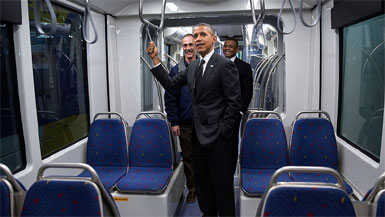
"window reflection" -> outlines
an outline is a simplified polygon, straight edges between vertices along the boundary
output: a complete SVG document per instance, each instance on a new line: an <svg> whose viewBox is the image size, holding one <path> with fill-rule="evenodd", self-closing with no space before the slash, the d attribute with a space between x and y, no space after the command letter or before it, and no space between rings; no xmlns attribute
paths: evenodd
<svg viewBox="0 0 385 217"><path fill-rule="evenodd" d="M35 1L29 1L29 9L32 53L33 69L39 130L39 135L42 153L43 158L50 155L63 148L87 136L89 123L89 112L88 91L86 61L86 46L82 39L82 35L81 26L82 18L81 14L63 7L59 5L53 4L58 23L56 32L52 36L44 35L40 35L36 30L34 24L34 11ZM42 7L41 12L41 20L43 29L46 33L50 27L50 16L46 8Z"/></svg>

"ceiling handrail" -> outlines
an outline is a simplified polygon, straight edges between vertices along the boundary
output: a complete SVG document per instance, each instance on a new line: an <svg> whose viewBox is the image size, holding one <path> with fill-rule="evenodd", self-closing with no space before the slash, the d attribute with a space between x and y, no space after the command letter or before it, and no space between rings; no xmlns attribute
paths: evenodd
<svg viewBox="0 0 385 217"><path fill-rule="evenodd" d="M51 20L52 22L50 31L47 33L43 31L40 21L40 14L41 4L42 0L36 0L35 5L34 11L35 27L37 30L39 34L46 35L52 35L56 32L57 26L57 22L56 15L53 8L50 0L45 0L46 3L48 8L49 13L51 17Z"/></svg>
<svg viewBox="0 0 385 217"><path fill-rule="evenodd" d="M92 17L91 13L90 4L89 0L84 0L85 4L85 8L83 16L83 27L82 32L83 38L86 42L86 43L90 44L94 44L98 39L98 35L95 24ZM87 35L87 22L88 18L90 20L92 27L94 31L94 35L96 37L92 40L89 39Z"/></svg>
<svg viewBox="0 0 385 217"><path fill-rule="evenodd" d="M265 1L263 0L259 0L260 4L260 8L261 12L256 20L255 11L254 0L250 0L251 9L253 20L254 25L256 26L260 23L261 23L265 16Z"/></svg>
<svg viewBox="0 0 385 217"><path fill-rule="evenodd" d="M139 17L142 23L151 27L155 29L160 32L161 31L163 30L164 24L164 20L166 4L166 0L163 0L161 12L161 21L159 26L153 24L147 20L143 17L143 0L140 0L139 3Z"/></svg>
<svg viewBox="0 0 385 217"><path fill-rule="evenodd" d="M321 0L316 0L317 4L317 8L318 14L317 18L314 23L310 24L306 23L303 17L303 11L302 9L303 5L303 1L305 0L301 0L300 2L299 13L300 19L304 26L305 25L307 27L312 27L318 24L319 20L320 20L322 11L320 10L322 9Z"/></svg>
<svg viewBox="0 0 385 217"><path fill-rule="evenodd" d="M282 13L286 0L283 0L282 6L281 6L277 21L277 28L280 33L285 34L291 34L296 28L296 14L294 6L292 0L288 0L293 13L294 22L294 26L292 30L288 32L284 32L280 25L280 22Z"/></svg>

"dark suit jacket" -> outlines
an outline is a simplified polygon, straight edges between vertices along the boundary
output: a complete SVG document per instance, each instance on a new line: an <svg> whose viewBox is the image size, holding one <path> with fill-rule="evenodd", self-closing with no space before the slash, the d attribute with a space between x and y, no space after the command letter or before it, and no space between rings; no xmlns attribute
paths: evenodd
<svg viewBox="0 0 385 217"><path fill-rule="evenodd" d="M204 74L200 82L199 87L195 86L195 73L199 63L199 59L191 62L187 69L174 77L170 78L164 68L160 65L151 70L153 74L165 89L176 88L187 84L191 91L193 103L193 120L195 131L201 145L207 147L214 143L219 135L226 137L231 136L236 123L239 118L240 113L241 99L239 78L235 64L228 59L215 53L214 53L207 64Z"/></svg>
<svg viewBox="0 0 385 217"><path fill-rule="evenodd" d="M241 99L242 103L241 106L241 110L245 115L253 95L253 82L251 65L243 61L238 58L236 58L234 62L238 71L239 75L241 91Z"/></svg>

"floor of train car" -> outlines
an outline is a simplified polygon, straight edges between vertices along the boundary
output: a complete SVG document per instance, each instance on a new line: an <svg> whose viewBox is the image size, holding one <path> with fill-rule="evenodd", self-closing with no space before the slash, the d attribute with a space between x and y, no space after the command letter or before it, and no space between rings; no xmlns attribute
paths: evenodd
<svg viewBox="0 0 385 217"><path fill-rule="evenodd" d="M199 208L198 201L197 199L195 203L186 203L185 200L188 193L188 190L186 186L185 187L184 191L183 196L184 194L183 201L179 206L175 214L175 217L185 217L190 216L188 217L195 216L193 217L202 216L202 214ZM239 216L239 180L238 175L234 175L234 192L236 211L236 216ZM236 174L239 174L237 170Z"/></svg>

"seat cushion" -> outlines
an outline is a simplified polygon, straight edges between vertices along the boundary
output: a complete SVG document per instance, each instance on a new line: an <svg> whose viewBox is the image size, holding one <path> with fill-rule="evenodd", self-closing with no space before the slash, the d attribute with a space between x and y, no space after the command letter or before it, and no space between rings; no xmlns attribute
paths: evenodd
<svg viewBox="0 0 385 217"><path fill-rule="evenodd" d="M312 173L291 173L291 175L292 177L295 182L320 182L333 183L337 183L337 179L333 176L328 174ZM344 182L346 188L346 192L350 195L353 191L352 187L345 181Z"/></svg>
<svg viewBox="0 0 385 217"><path fill-rule="evenodd" d="M171 176L172 172L172 168L150 167L130 167L127 174L117 183L117 187L118 191L123 192L151 192L155 193L160 192L164 190Z"/></svg>
<svg viewBox="0 0 385 217"><path fill-rule="evenodd" d="M111 167L93 166L99 177L99 178L106 188L106 189L110 189L116 184L118 180L126 174L127 167ZM83 177L91 177L90 173L88 171L84 171L78 176Z"/></svg>
<svg viewBox="0 0 385 217"><path fill-rule="evenodd" d="M241 169L241 182L242 188L245 193L249 195L255 196L259 196L264 194L269 184L271 177L276 170L277 169ZM278 176L278 181L287 181L287 182L291 181L290 176L289 178L288 174L284 174L279 177Z"/></svg>

